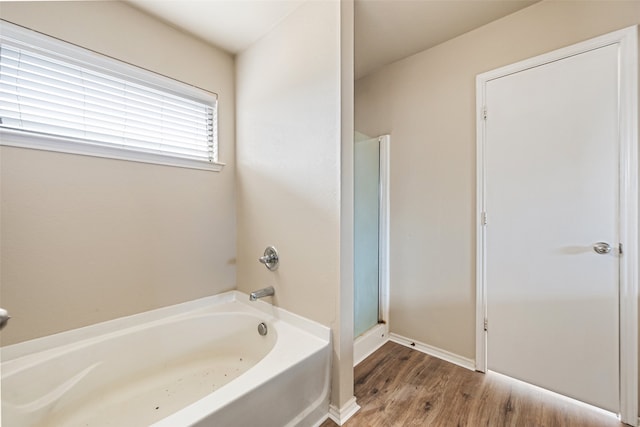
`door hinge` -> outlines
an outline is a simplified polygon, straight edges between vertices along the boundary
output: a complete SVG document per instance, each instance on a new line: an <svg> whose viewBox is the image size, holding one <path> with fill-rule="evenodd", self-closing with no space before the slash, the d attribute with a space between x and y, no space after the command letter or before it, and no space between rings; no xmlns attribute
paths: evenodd
<svg viewBox="0 0 640 427"><path fill-rule="evenodd" d="M482 110L482 116L483 120L487 120L487 108L485 105Z"/></svg>
<svg viewBox="0 0 640 427"><path fill-rule="evenodd" d="M487 223L487 215L486 211L483 211L481 214L481 225L486 225Z"/></svg>
<svg viewBox="0 0 640 427"><path fill-rule="evenodd" d="M485 318L484 321L484 330L485 332L488 331L488 319Z"/></svg>
<svg viewBox="0 0 640 427"><path fill-rule="evenodd" d="M623 253L623 247L622 243L619 243L619 255L622 255Z"/></svg>

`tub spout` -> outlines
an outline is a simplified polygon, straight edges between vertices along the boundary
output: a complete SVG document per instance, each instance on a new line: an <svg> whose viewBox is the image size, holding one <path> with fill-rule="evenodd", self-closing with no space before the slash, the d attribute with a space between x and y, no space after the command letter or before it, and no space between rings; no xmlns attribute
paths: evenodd
<svg viewBox="0 0 640 427"><path fill-rule="evenodd" d="M274 296L275 292L274 288L270 286L250 293L250 301L255 301L261 298L269 296Z"/></svg>

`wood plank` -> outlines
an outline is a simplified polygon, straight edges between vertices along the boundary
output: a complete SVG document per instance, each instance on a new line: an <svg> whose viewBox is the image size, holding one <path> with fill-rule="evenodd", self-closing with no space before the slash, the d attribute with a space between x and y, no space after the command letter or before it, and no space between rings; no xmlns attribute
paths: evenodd
<svg viewBox="0 0 640 427"><path fill-rule="evenodd" d="M614 417L550 394L528 385L493 373L484 374L466 369L389 341L355 368L355 394L361 409L344 426L351 427L432 426L436 427L463 426L514 426L577 427L620 427L625 426ZM336 427L335 423L328 419L320 427Z"/></svg>

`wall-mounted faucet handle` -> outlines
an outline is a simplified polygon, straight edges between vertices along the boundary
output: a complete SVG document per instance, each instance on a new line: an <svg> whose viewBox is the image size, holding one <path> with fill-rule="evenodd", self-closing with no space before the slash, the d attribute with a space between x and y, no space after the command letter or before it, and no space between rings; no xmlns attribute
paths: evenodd
<svg viewBox="0 0 640 427"><path fill-rule="evenodd" d="M263 256L258 259L259 262L264 264L270 271L275 271L278 267L279 262L279 258L278 253L275 247L270 246L265 249Z"/></svg>
<svg viewBox="0 0 640 427"><path fill-rule="evenodd" d="M10 318L7 311L4 309L0 308L0 330L2 330L7 324Z"/></svg>
<svg viewBox="0 0 640 427"><path fill-rule="evenodd" d="M270 255L265 255L259 258L259 262L260 262L264 264L270 263L276 260L277 260L277 256L276 256L272 254L268 254Z"/></svg>

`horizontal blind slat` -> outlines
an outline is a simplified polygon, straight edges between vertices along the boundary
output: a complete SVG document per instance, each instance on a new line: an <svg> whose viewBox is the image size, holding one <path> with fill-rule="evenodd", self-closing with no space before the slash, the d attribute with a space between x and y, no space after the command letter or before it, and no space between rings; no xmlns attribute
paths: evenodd
<svg viewBox="0 0 640 427"><path fill-rule="evenodd" d="M27 91L32 90L53 97L59 97L67 99L82 100L100 105L112 105L119 108L127 107L142 112L152 111L161 105L167 116L175 117L175 120L184 120L195 124L202 116L204 107L197 112L192 110L186 111L179 111L173 108L170 108L164 100L159 100L154 104L141 102L133 93L129 92L124 88L119 92L110 93L102 91L94 91L90 86L81 86L83 82L52 82L45 79L39 80L22 76L16 78L14 82L9 81L6 76L0 73L0 80L6 88L13 87L17 91Z"/></svg>
<svg viewBox="0 0 640 427"><path fill-rule="evenodd" d="M195 158L202 158L207 151L202 149L194 149L186 147L175 146L164 141L152 141L140 139L129 138L125 139L116 137L112 135L106 135L89 131L84 131L77 130L73 132L68 128L61 128L51 124L34 121L22 120L29 129L28 132L42 134L75 138L81 140L88 140L87 144L94 145L105 145L116 146L121 148L138 149L161 154L162 153L169 155L174 154L178 154ZM15 127L8 125L2 127L13 129L20 129L25 130L21 127ZM60 131L64 129L65 133Z"/></svg>
<svg viewBox="0 0 640 427"><path fill-rule="evenodd" d="M137 141L145 141L151 143L157 143L161 142L166 145L172 145L181 149L186 148L202 151L207 151L207 147L202 144L194 143L190 139L178 138L166 135L161 130L146 132L142 132L138 129L133 129L126 127L122 128L120 132L106 132L112 128L103 126L98 122L85 123L81 122L71 121L62 115L55 115L43 116L33 112L25 111L18 114L0 107L0 112L9 112L5 117L21 123L21 129L39 132L44 132L47 126L58 129L55 133L61 136L80 137L84 134L99 135L105 136L97 139L104 140L114 138L125 140L129 139Z"/></svg>
<svg viewBox="0 0 640 427"><path fill-rule="evenodd" d="M188 126L174 121L160 113L157 117L145 116L141 116L132 112L119 110L107 107L99 108L94 108L90 105L75 105L68 103L55 102L40 98L20 96L20 102L23 107L29 107L35 110L40 109L44 115L47 111L64 113L72 117L76 117L78 121L97 120L107 123L111 123L115 126L125 123L132 128L137 128L151 130L159 126L169 135L173 135L177 137L191 138L206 137L208 133L206 123L201 123L196 126ZM0 103L7 105L16 103L6 97L0 89Z"/></svg>
<svg viewBox="0 0 640 427"><path fill-rule="evenodd" d="M185 98L181 98L169 93L163 93L151 88L147 88L137 84L110 76L106 76L91 70L85 69L75 66L69 65L40 56L23 51L18 58L12 57L7 61L6 66L8 69L19 70L45 76L62 81L70 79L74 79L80 76L85 80L87 84L91 83L105 86L106 93L123 84L129 86L131 92L136 92L152 100L161 97L170 99L170 104L178 106L180 110L188 110L199 111L201 103Z"/></svg>

